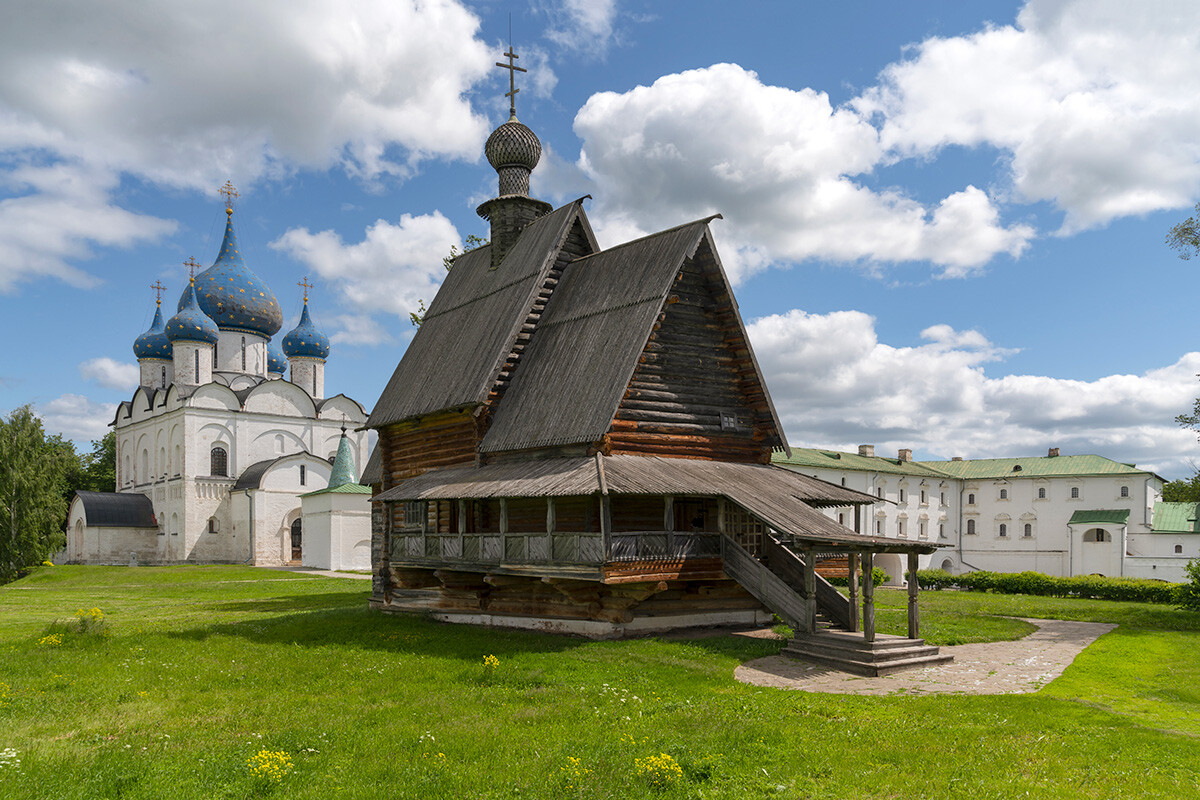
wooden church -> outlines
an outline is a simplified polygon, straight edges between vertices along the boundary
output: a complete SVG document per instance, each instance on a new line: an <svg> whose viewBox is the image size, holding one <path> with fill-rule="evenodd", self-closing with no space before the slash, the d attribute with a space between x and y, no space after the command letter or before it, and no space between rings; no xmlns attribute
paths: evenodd
<svg viewBox="0 0 1200 800"><path fill-rule="evenodd" d="M499 175L499 195L477 209L491 223L491 243L458 256L366 425L378 431L379 474L375 502L373 607L396 610L424 608L445 620L611 636L697 625L761 623L778 614L803 632L816 632L818 611L847 631L860 628L856 580L847 599L814 574L816 553L847 553L869 573L873 552L930 552L934 545L865 536L835 522L817 508L868 505L877 499L769 464L772 449L789 449L708 226L709 217L607 249L599 248L580 199L557 209L529 196L529 176L541 156L540 141L512 114L487 140L486 156ZM869 585L864 585L864 633L873 638ZM916 637L914 593L911 636Z"/></svg>

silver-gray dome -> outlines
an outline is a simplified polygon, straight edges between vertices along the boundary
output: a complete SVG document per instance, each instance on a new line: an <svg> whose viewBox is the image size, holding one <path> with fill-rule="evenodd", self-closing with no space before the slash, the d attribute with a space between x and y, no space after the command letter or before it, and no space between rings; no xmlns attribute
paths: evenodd
<svg viewBox="0 0 1200 800"><path fill-rule="evenodd" d="M531 171L535 168L541 157L541 143L531 129L518 121L514 117L497 128L489 137L485 146L486 157L494 169L499 170L504 167L519 166Z"/></svg>

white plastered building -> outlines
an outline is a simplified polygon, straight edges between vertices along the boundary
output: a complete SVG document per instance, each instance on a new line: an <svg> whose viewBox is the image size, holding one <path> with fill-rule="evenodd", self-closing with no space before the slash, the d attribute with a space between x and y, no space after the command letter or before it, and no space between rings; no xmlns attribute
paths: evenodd
<svg viewBox="0 0 1200 800"><path fill-rule="evenodd" d="M264 282L247 269L237 248L230 208L221 254L210 268L194 277L182 295L177 313L164 324L160 306L150 329L134 342L142 384L116 412L116 493L79 493L70 506L65 560L78 563L241 563L276 565L303 561L303 527L300 496L327 487L344 428L348 429L346 450L355 474L361 473L368 456L367 432L354 432L368 417L363 405L344 395L324 396L324 365L330 349L327 338L311 323L306 294L300 324L283 338L282 349L271 340L283 324L278 302ZM289 368L294 380L283 379Z"/></svg>
<svg viewBox="0 0 1200 800"><path fill-rule="evenodd" d="M851 509L826 510L833 517L843 516L862 532L905 539L927 539L946 546L935 554L922 557L921 566L955 572L986 570L1001 572L1033 571L1060 576L1097 574L1182 581L1187 560L1200 557L1200 537L1195 504L1161 503L1163 479L1152 472L1096 455L1061 455L1056 447L1039 457L914 462L910 450L900 450L895 458L876 457L873 446L863 444L857 453L794 447L791 458L777 457L776 464L875 495L881 501L855 518ZM877 562L895 578L900 566Z"/></svg>

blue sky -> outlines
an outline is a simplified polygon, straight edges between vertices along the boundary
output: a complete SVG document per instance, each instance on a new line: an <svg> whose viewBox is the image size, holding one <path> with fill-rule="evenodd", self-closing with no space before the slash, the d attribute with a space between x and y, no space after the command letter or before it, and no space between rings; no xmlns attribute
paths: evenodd
<svg viewBox="0 0 1200 800"><path fill-rule="evenodd" d="M1178 476L1190 474L1200 444L1172 422L1200 391L1191 271L1162 241L1200 195L1200 8L1187 2L852 3L449 2L215 1L189 9L63 0L23 6L0 31L0 330L10 342L0 366L0 411L32 402L51 429L82 442L98 437L136 381L131 345L153 316L152 282L166 282L172 304L185 285L184 259L213 262L225 219L216 189L228 178L241 190L234 219L247 264L274 289L285 312L285 333L299 317L301 276L313 279L312 318L334 339L325 385L372 406L413 333L406 314L437 291L441 256L468 234L487 234L473 208L496 192L496 176L481 157L483 140L507 116L506 73L494 67L511 33L523 65L517 114L544 142L532 192L556 204L591 193L588 210L603 246L719 211L713 230L791 442L842 449L873 442L884 453L908 446L928 458L1095 452Z"/></svg>

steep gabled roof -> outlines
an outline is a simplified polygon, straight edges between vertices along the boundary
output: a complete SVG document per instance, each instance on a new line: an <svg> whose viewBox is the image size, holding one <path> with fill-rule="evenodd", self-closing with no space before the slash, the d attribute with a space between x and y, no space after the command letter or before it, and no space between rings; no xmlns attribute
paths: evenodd
<svg viewBox="0 0 1200 800"><path fill-rule="evenodd" d="M693 256L702 242L708 242L707 218L655 234L574 261L566 267L502 403L498 407L479 450L491 452L597 441L608 431L657 318L685 260ZM772 406L771 412L777 431L782 431ZM737 326L743 326L733 306Z"/></svg>
<svg viewBox="0 0 1200 800"><path fill-rule="evenodd" d="M530 223L498 267L492 269L490 245L459 255L430 306L423 321L365 425L374 428L437 411L484 403L537 295L573 225L579 219L591 237L580 199Z"/></svg>

